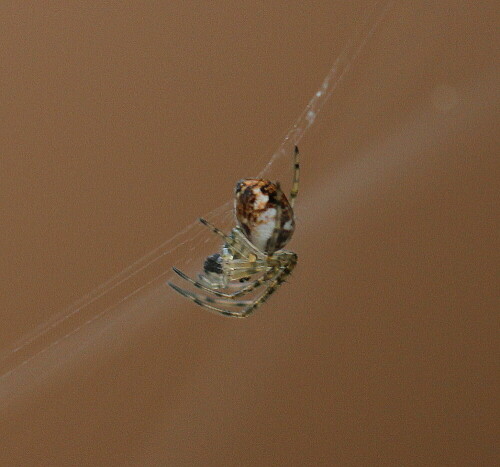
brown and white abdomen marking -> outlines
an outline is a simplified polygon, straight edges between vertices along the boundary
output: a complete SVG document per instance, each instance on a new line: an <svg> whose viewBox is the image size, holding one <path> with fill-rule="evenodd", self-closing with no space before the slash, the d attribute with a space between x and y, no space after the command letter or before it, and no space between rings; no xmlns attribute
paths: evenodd
<svg viewBox="0 0 500 467"><path fill-rule="evenodd" d="M235 211L237 220L244 233L253 245L263 252L270 254L283 248L291 238L294 231L295 225L293 210L286 197L277 187L274 183L268 180L256 179L244 179L237 183L235 191ZM276 217L279 205L281 207L279 223L279 234L274 248L270 243L276 224Z"/></svg>

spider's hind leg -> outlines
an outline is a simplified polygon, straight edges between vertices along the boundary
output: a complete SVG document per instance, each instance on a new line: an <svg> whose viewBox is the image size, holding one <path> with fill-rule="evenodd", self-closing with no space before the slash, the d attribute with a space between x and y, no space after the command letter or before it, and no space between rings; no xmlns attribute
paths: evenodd
<svg viewBox="0 0 500 467"><path fill-rule="evenodd" d="M245 311L234 311L222 309L205 302L202 298L195 294L179 287L171 282L168 282L168 285L178 292L178 293L191 300L198 305L226 316L234 317L239 318L243 318L247 317L249 313L245 313ZM214 303L219 303L214 299L209 299ZM245 304L240 306L247 305Z"/></svg>
<svg viewBox="0 0 500 467"><path fill-rule="evenodd" d="M291 192L290 193L290 204L293 209L295 199L298 195L299 185L300 172L299 151L298 146L294 146L294 160L293 164L294 164L293 168L294 172Z"/></svg>

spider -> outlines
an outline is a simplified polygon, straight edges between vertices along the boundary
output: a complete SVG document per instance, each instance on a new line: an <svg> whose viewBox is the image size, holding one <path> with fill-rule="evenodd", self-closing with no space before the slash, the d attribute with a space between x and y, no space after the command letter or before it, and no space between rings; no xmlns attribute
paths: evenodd
<svg viewBox="0 0 500 467"><path fill-rule="evenodd" d="M200 295L181 288L173 283L167 282L174 290L203 307L226 316L244 318L252 313L270 297L292 272L297 262L297 255L293 252L282 249L290 240L294 231L295 223L293 208L299 185L299 150L295 145L293 165L294 173L289 202L281 190L279 182L274 183L263 179L244 179L237 182L235 189L235 214L238 225L227 235L203 218L199 219L202 224L224 240L220 253L212 254L205 259L203 273L198 275L198 280L194 280L174 266L173 271L183 279L210 295ZM251 292L264 285L264 291L252 300L238 300ZM237 310L225 309L234 306ZM254 275L256 280L249 282Z"/></svg>

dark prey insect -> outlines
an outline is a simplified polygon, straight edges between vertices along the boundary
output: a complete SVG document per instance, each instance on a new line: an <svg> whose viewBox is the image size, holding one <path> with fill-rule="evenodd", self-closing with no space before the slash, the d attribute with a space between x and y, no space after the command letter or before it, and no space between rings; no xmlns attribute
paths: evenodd
<svg viewBox="0 0 500 467"><path fill-rule="evenodd" d="M299 185L299 150L295 145L293 164L293 181L289 201L281 190L279 182L274 183L263 179L244 179L237 182L235 189L235 215L238 225L227 235L204 219L200 219L201 223L223 239L224 243L219 253L212 254L205 259L203 273L198 275L198 280L194 280L174 266L173 271L182 278L209 295L195 294L172 283L168 283L173 289L203 307L227 316L245 318L270 297L291 273L297 262L297 255L293 252L282 249L291 238L295 228L295 221L293 208ZM263 285L263 292L252 300L240 300L240 298L256 290Z"/></svg>

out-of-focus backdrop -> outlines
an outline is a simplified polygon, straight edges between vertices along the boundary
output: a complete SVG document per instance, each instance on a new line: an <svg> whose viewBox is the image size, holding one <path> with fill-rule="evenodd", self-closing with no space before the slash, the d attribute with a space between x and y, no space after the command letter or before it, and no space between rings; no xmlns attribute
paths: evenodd
<svg viewBox="0 0 500 467"><path fill-rule="evenodd" d="M45 334L0 377L0 465L328 466L333 465L494 465L498 460L496 394L497 373L498 243L498 2L395 2L365 46L301 143L302 178L297 210L297 231L289 247L300 255L293 277L249 320L228 320L202 310L165 287L146 290L106 312L106 306L82 320L57 322L60 311L202 216L230 200L235 180L259 174L344 47L355 37L374 1L268 2L2 2L0 9L0 110L0 197L1 247L0 347L11 360L17 343L54 323L55 332ZM165 254L166 264L195 268L203 259L205 233L194 242L195 228L171 241L193 246ZM281 158L271 174L288 184L288 162Z"/></svg>

